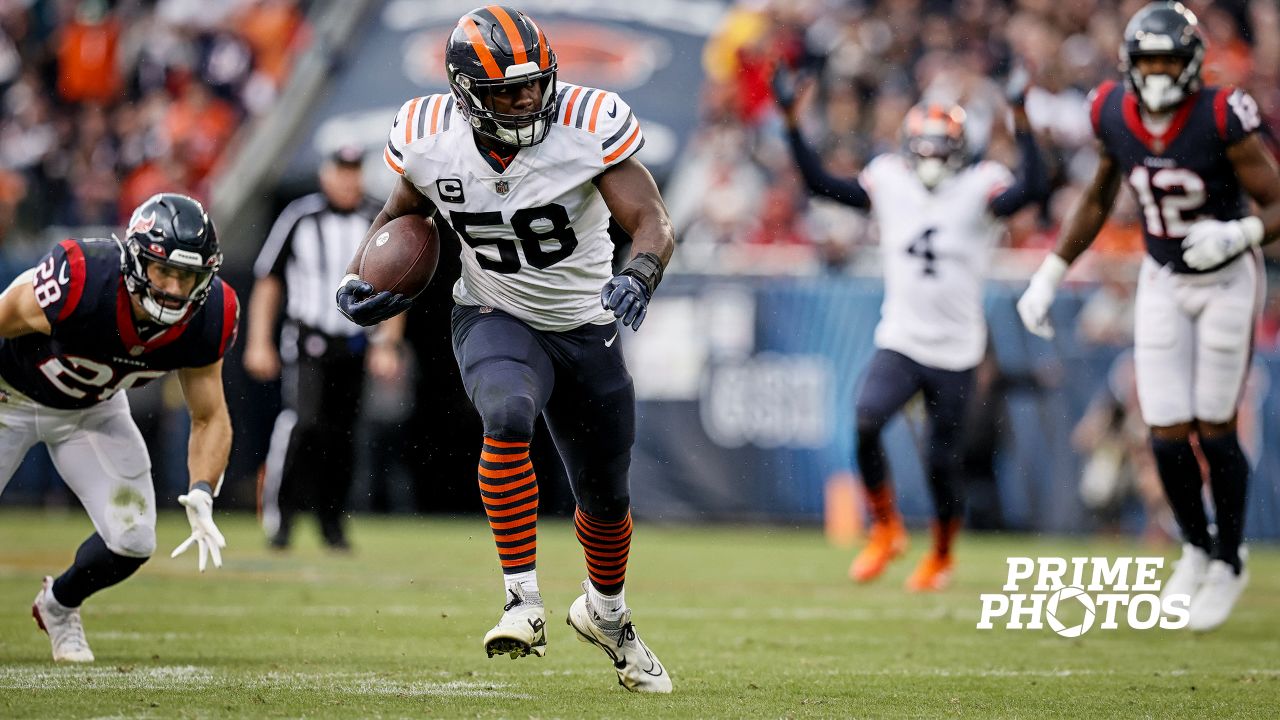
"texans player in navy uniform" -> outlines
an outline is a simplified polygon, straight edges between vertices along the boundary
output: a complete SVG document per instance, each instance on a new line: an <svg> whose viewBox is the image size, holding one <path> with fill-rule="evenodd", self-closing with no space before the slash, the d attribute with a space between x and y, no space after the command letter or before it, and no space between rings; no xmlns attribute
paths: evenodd
<svg viewBox="0 0 1280 720"><path fill-rule="evenodd" d="M1093 182L1067 220L1055 251L1046 258L1017 305L1028 331L1051 338L1048 311L1057 288L1069 265L1090 245L1114 205L1121 178L1126 178L1142 208L1146 251L1136 297L1135 354L1139 399L1164 488L1184 537L1183 553L1163 592L1191 596L1189 628L1209 631L1224 622L1249 579L1241 547L1249 466L1235 432L1237 405L1250 361L1252 333L1264 287L1259 246L1280 236L1280 172L1255 131L1261 125L1257 105L1247 93L1233 88L1203 87L1199 76L1206 46L1194 15L1178 2L1154 2L1139 10L1127 25L1120 54L1126 86L1105 82L1091 97L1091 116L1101 155ZM1217 534L1211 538L1203 500L1201 470L1191 442L1193 435L1207 463ZM1243 192L1257 203L1252 215Z"/></svg>
<svg viewBox="0 0 1280 720"><path fill-rule="evenodd" d="M62 240L36 267L24 272L0 297L0 492L30 447L43 441L59 473L87 510L96 530L78 549L72 566L57 578L45 577L32 609L36 621L50 636L54 661L91 662L94 658L85 637L79 610L85 598L132 575L155 550L155 500L147 448L130 414L126 391L177 370L191 418L188 460L191 489L179 497L192 527L191 536L174 550L174 557L196 543L202 572L210 555L219 567L225 540L211 518L213 500L227 463L232 433L222 385L222 358L235 339L239 308L236 294L216 274L223 260L214 226L200 203L180 194L158 194L134 210L125 239Z"/></svg>

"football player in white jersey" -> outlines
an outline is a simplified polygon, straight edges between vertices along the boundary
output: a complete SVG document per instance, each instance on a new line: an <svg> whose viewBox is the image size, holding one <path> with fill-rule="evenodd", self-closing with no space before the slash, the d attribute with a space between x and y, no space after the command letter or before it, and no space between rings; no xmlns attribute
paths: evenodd
<svg viewBox="0 0 1280 720"><path fill-rule="evenodd" d="M585 554L588 579L566 618L581 640L594 644L608 655L624 688L640 692L671 692L671 679L657 658L637 636L622 592L631 537L628 471L635 428L634 390L617 339L622 325L638 331L673 248L673 232L653 178L634 156L644 142L639 125L627 103L611 92L557 82L556 59L544 33L527 15L508 7L490 5L464 14L448 40L445 63L452 94L415 98L404 104L393 124L383 160L401 178L366 237L365 244L390 219L415 213L448 224L462 240L462 273L454 288L453 340L463 382L485 425L478 480L504 575L504 614L483 640L488 655L541 656L546 652L545 613L535 570L538 485L528 450L536 417L543 414L568 471L576 502L575 529ZM354 322L368 326L399 313L411 303L408 298L374 290L355 274L363 243L338 291L338 305ZM612 273L613 245L607 231L610 215L632 237L634 255L617 276Z"/></svg>
<svg viewBox="0 0 1280 720"><path fill-rule="evenodd" d="M877 578L891 560L906 550L907 536L888 478L887 463L880 435L886 424L917 391L923 393L930 422L924 462L934 502L933 545L907 581L908 590L936 591L948 585L953 564L951 544L963 520L963 496L958 471L960 421L987 341L983 305L983 286L992 249L1005 232L1001 220L1048 193L1047 175L1019 100L1013 102L1017 143L1022 156L1021 180L1016 180L1006 167L991 161L972 162L966 150L963 109L938 105L917 105L904 121L902 151L876 156L855 179L838 179L827 174L818 155L806 145L798 130L795 75L781 70L775 77L775 94L782 108L791 148L810 191L871 213L879 230L884 279L883 314L874 334L876 350L864 375L856 403L857 461L866 490L872 518L868 544L853 561L848 574L857 583Z"/></svg>

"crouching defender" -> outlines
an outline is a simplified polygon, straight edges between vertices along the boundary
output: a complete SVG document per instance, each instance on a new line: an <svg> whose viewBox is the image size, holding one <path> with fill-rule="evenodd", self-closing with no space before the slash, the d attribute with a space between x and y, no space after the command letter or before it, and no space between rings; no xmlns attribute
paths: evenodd
<svg viewBox="0 0 1280 720"><path fill-rule="evenodd" d="M46 577L32 607L34 619L49 635L55 661L89 662L95 659L84 635L79 609L86 597L129 578L155 550L155 501L148 450L130 414L126 391L177 370L192 420L188 459L191 489L179 497L192 527L192 536L174 551L174 557L197 543L201 572L210 554L218 567L225 541L211 518L213 498L227 463L232 431L222 387L222 357L235 339L239 308L235 292L216 275L222 260L215 228L200 204L187 196L166 193L153 196L134 211L124 242L113 239L65 240L0 294L0 492L32 445L44 442L59 473L87 511L96 530L78 549L72 566L56 578Z"/></svg>

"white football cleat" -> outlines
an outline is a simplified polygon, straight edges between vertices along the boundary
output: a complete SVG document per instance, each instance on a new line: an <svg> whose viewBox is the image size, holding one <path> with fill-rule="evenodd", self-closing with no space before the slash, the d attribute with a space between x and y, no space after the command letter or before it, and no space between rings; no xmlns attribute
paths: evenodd
<svg viewBox="0 0 1280 720"><path fill-rule="evenodd" d="M1210 558L1207 552L1192 543L1184 543L1182 556L1176 563L1173 571L1167 581L1163 585L1160 596L1162 601L1173 595L1185 595L1189 598L1194 598L1204 579L1210 563Z"/></svg>
<svg viewBox="0 0 1280 720"><path fill-rule="evenodd" d="M488 657L505 654L514 659L532 654L541 657L546 654L545 611L540 596L530 597L521 590L507 588L512 598L504 607L504 613L498 623L485 635L484 646Z"/></svg>
<svg viewBox="0 0 1280 720"><path fill-rule="evenodd" d="M1198 592L1193 595L1188 626L1191 630L1200 632L1212 630L1224 624L1249 581L1248 569L1243 567L1238 575L1228 562L1213 559L1210 564L1204 580Z"/></svg>
<svg viewBox="0 0 1280 720"><path fill-rule="evenodd" d="M51 642L53 659L57 661L84 663L93 662L95 658L87 642L80 616L80 609L64 607L53 598L52 589L53 577L46 576L32 606L32 614L39 627L48 634Z"/></svg>
<svg viewBox="0 0 1280 720"><path fill-rule="evenodd" d="M618 621L612 622L605 621L592 609L585 592L572 603L566 620L582 641L594 644L605 652L613 663L621 685L632 692L667 693L672 692L672 683L669 675L659 660L638 636L630 620L631 612L627 609Z"/></svg>

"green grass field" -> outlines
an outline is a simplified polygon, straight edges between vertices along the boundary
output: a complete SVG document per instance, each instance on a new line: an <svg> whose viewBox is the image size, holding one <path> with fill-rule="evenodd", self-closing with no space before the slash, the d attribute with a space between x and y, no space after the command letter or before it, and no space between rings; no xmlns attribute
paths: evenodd
<svg viewBox="0 0 1280 720"><path fill-rule="evenodd" d="M55 666L28 612L42 575L61 571L91 527L80 512L50 514L0 511L0 718L417 717L1215 717L1275 718L1280 710L1280 550L1265 545L1252 549L1252 584L1230 622L1216 633L1197 637L1186 631L1093 631L1074 641L1041 631L976 631L980 592L999 592L1007 555L1146 555L1134 545L1018 536L965 537L954 587L941 595L912 597L899 588L923 546L922 540L876 587L854 587L844 579L850 552L828 547L815 529L637 527L627 589L637 628L673 674L675 693L660 697L631 695L618 686L611 664L599 650L577 641L563 619L585 571L569 524L542 523L539 578L548 604L549 652L545 658L485 658L480 639L501 612L502 593L491 541L484 520L358 519L352 528L357 554L338 558L321 552L306 525L293 555L269 554L250 516L220 515L229 543L223 568L199 576L193 555L171 560L167 552L185 537L186 519L174 512L161 517L160 551L133 579L86 602L83 618L98 662L88 667Z"/></svg>

